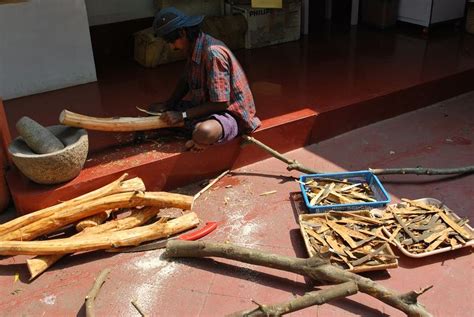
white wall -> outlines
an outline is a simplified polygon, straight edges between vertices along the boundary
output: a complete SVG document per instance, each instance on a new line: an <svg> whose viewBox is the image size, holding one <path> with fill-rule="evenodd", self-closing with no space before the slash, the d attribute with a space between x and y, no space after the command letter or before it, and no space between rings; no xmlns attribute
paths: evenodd
<svg viewBox="0 0 474 317"><path fill-rule="evenodd" d="M86 4L89 21L90 26L118 22L141 18L152 17L155 11L153 0L85 0Z"/></svg>
<svg viewBox="0 0 474 317"><path fill-rule="evenodd" d="M157 9L164 7L173 6L191 15L195 14L212 15L223 15L223 4L224 0L85 0L90 26L124 21L155 16L154 15Z"/></svg>
<svg viewBox="0 0 474 317"><path fill-rule="evenodd" d="M431 19L431 23L436 23L455 19L459 19L464 16L464 12L466 0L400 0L398 19L402 21L418 24L424 26L430 26L430 17ZM433 10L430 8L433 4Z"/></svg>
<svg viewBox="0 0 474 317"><path fill-rule="evenodd" d="M96 81L96 74L92 51L86 10L84 0L30 0L26 2L0 5L0 95L4 100L85 83Z"/></svg>

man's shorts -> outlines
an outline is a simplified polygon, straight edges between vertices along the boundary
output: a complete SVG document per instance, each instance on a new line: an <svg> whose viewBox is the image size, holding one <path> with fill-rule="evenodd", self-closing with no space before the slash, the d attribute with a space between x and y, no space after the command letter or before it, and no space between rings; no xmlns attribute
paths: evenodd
<svg viewBox="0 0 474 317"><path fill-rule="evenodd" d="M210 119L214 119L219 122L222 127L223 131L222 135L218 142L216 143L222 144L227 142L233 139L238 135L239 131L238 124L235 118L230 114L226 112L225 113L219 114L214 114L209 117Z"/></svg>
<svg viewBox="0 0 474 317"><path fill-rule="evenodd" d="M238 124L236 120L231 114L227 112L222 113L209 115L209 116L193 120L189 120L185 122L185 127L188 131L191 137L195 127L197 123L211 119L218 121L222 128L223 132L221 137L217 143L222 144L232 140L238 135L239 131ZM182 101L174 108L178 111L185 111L194 106L188 101Z"/></svg>

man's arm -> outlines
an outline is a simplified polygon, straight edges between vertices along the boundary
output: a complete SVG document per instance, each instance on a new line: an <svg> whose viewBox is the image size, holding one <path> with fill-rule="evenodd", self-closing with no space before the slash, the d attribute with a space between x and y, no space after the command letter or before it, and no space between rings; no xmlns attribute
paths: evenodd
<svg viewBox="0 0 474 317"><path fill-rule="evenodd" d="M227 110L228 104L227 102L208 102L200 105L196 107L191 108L186 111L186 118L191 119L202 117L215 113L223 112ZM182 112L171 111L167 111L159 118L171 124L174 124L180 122L185 119Z"/></svg>
<svg viewBox="0 0 474 317"><path fill-rule="evenodd" d="M188 83L186 77L186 75L183 75L178 81L178 82L171 96L166 102L156 103L151 104L149 108L150 111L163 111L170 110L180 101L181 101L184 96L188 93L189 89Z"/></svg>
<svg viewBox="0 0 474 317"><path fill-rule="evenodd" d="M228 104L227 102L207 102L195 107L191 108L186 111L186 114L188 118L192 119L215 113L223 112L227 110Z"/></svg>
<svg viewBox="0 0 474 317"><path fill-rule="evenodd" d="M180 101L181 101L184 96L189 92L189 86L187 80L186 75L183 75L179 80L175 89L173 93L169 99L168 98L168 102L172 105L174 105Z"/></svg>

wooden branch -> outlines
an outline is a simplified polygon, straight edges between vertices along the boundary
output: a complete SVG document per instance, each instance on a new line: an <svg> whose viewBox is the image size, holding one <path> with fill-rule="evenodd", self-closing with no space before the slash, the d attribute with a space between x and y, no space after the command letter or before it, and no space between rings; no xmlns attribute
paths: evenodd
<svg viewBox="0 0 474 317"><path fill-rule="evenodd" d="M139 177L124 181L128 174L124 174L117 180L103 187L78 197L44 209L22 216L0 225L0 240L4 240L5 235L18 229L26 226L34 222L51 216L61 211L65 208L71 208L100 198L109 195L125 192L143 191L145 190L145 186L143 182Z"/></svg>
<svg viewBox="0 0 474 317"><path fill-rule="evenodd" d="M32 223L16 231L14 231L0 237L0 240L7 241L29 241L45 234L51 233L60 228L106 210L120 208L130 208L138 206L153 206L162 208L169 207L173 207L188 210L192 208L193 201L193 197L184 195L165 192L128 192L111 195L83 203L80 205L75 205L71 208L67 208L67 203L55 214L48 217Z"/></svg>
<svg viewBox="0 0 474 317"><path fill-rule="evenodd" d="M163 128L176 127L180 127L184 126L184 121L178 123L173 125L167 123L167 122L156 116L144 117L123 117L101 118L88 116L75 113L67 110L63 110L60 115L59 120L61 124L91 130L106 131L123 132L142 131Z"/></svg>
<svg viewBox="0 0 474 317"><path fill-rule="evenodd" d="M199 220L197 216L193 211L184 215L164 223L158 222L150 225L114 232L109 232L62 239L58 239L41 241L0 241L0 255L17 255L21 254L28 255L42 255L59 254L81 252L138 245L144 242L164 238L190 229L199 225Z"/></svg>
<svg viewBox="0 0 474 317"><path fill-rule="evenodd" d="M147 315L145 313L140 307L136 301L132 300L131 303L134 307L139 313L142 317L147 317Z"/></svg>
<svg viewBox="0 0 474 317"><path fill-rule="evenodd" d="M197 193L194 196L194 201L198 198L206 191L226 175L228 174L229 170L227 170L225 171L219 175Z"/></svg>
<svg viewBox="0 0 474 317"><path fill-rule="evenodd" d="M108 274L110 273L110 269L105 269L100 272L100 273L98 277L97 277L93 286L86 296L85 299L86 313L86 317L95 317L94 306L95 299L100 289L105 282L106 279Z"/></svg>
<svg viewBox="0 0 474 317"><path fill-rule="evenodd" d="M474 166L463 166L465 167L449 168L425 168L421 167L413 168L398 168L376 169L368 169L373 173L377 175L400 174L430 175L450 175L465 174L469 174L474 172Z"/></svg>
<svg viewBox="0 0 474 317"><path fill-rule="evenodd" d="M315 305L321 305L332 300L356 294L358 292L357 283L350 281L335 286L331 288L318 291L309 292L304 295L287 302L268 306L258 304L259 307L251 310L247 310L227 315L230 317L251 316L279 316L303 309Z"/></svg>
<svg viewBox="0 0 474 317"><path fill-rule="evenodd" d="M374 169L368 168L371 172L377 175L399 174L432 175L450 175L469 174L474 172L474 166L464 166L466 167L448 168L424 168L420 167L416 168L400 168L378 169ZM316 170L312 169L301 164L295 160L290 159L254 138L246 135L241 136L247 143L251 143L259 147L281 161L287 164L287 170L297 170L303 173L310 174L314 174L321 173Z"/></svg>
<svg viewBox="0 0 474 317"><path fill-rule="evenodd" d="M286 169L290 171L292 170L296 170L309 174L316 174L320 172L304 166L297 161L295 160L290 159L268 146L256 139L247 135L242 135L242 137L246 142L251 143L252 143L258 146L262 149L269 153L274 157L282 161L288 165Z"/></svg>
<svg viewBox="0 0 474 317"><path fill-rule="evenodd" d="M359 290L383 302L404 312L409 316L431 316L422 305L405 301L404 297L393 290L388 289L372 280L336 267L329 264L327 260L316 257L305 259L284 256L263 252L228 244L208 243L200 241L198 242L193 242L173 240L168 242L167 247L167 255L171 257L220 257L257 265L269 267L308 276L314 279L326 282L330 284L338 284L353 281L356 283Z"/></svg>
<svg viewBox="0 0 474 317"><path fill-rule="evenodd" d="M147 222L157 214L161 210L156 207L146 207L135 211L128 217L111 221L94 227L85 228L85 230L75 235L74 237L96 234L100 233L111 232L130 229L141 225ZM39 256L26 260L28 269L31 275L30 280L32 280L41 274L67 254L55 254L53 255L47 255Z"/></svg>

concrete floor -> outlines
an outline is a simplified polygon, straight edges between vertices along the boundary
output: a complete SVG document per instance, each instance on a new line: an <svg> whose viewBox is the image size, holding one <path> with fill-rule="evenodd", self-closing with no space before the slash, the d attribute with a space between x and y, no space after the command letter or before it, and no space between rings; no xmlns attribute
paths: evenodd
<svg viewBox="0 0 474 317"><path fill-rule="evenodd" d="M152 316L220 316L253 306L251 298L260 303L276 303L290 299L295 294L301 295L313 288L302 276L225 260L184 260L169 262L162 256L163 250L128 254L106 254L99 252L72 256L63 260L33 282L29 282L24 256L0 259L0 316L65 316L84 315L84 297L102 268L110 268L111 272L96 301L97 316L140 316L129 302L135 299L145 312ZM389 167L453 167L473 164L474 150L474 92L353 131L286 154L302 163L322 171L339 171ZM300 188L289 176L298 176L297 172L287 172L283 163L274 159L268 159L233 171L197 200L195 210L203 221L219 221L219 228L204 239L209 241L228 242L285 255L302 257L306 255L295 217L295 203L291 198ZM386 286L403 292L434 284L434 288L419 299L434 316L471 316L474 309L474 284L472 247L421 259L411 259L394 250L399 257L399 269L364 274ZM460 177L388 176L380 178L395 203L402 197L412 198L433 197L442 201L460 216L474 220L474 175ZM358 294L317 307L308 308L292 315L297 316L403 316L400 312L364 294ZM197 190L196 185L179 190L190 193ZM276 189L276 194L262 196L258 194Z"/></svg>

